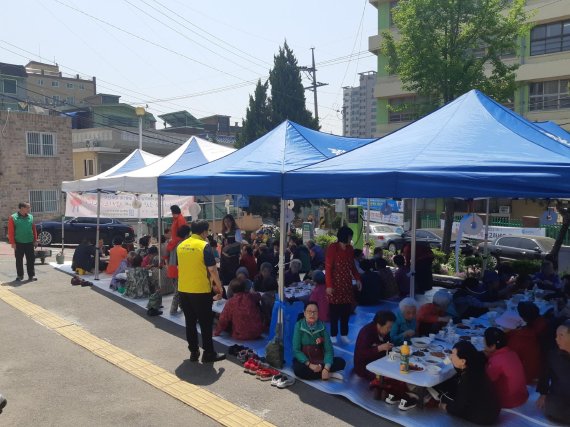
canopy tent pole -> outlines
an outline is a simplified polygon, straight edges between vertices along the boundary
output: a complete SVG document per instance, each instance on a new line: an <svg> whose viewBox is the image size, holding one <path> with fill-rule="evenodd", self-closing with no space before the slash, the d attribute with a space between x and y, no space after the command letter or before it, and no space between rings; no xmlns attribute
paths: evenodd
<svg viewBox="0 0 570 427"><path fill-rule="evenodd" d="M282 339L283 337L283 310L282 306L284 299L284 278L285 256L287 232L287 226L285 222L286 214L286 201L281 198L280 205L280 225L279 258L278 267L279 271L278 278L279 300L281 304L278 313L278 317L276 335Z"/></svg>
<svg viewBox="0 0 570 427"><path fill-rule="evenodd" d="M65 245L64 240L64 224L65 220L66 202L66 193L62 192L61 193L62 214L61 221L61 252L62 256L64 253L64 249Z"/></svg>
<svg viewBox="0 0 570 427"><path fill-rule="evenodd" d="M366 231L365 236L364 249L365 247L367 252L366 254L366 258L370 258L370 253L369 249L370 249L369 243L370 231L370 198L367 198L367 216Z"/></svg>
<svg viewBox="0 0 570 427"><path fill-rule="evenodd" d="M158 289L160 289L162 285L162 247L162 243L161 239L163 234L162 231L162 195L159 193L157 193L158 201L157 199L158 215L157 221L158 229L158 255L159 259L158 272Z"/></svg>
<svg viewBox="0 0 570 427"><path fill-rule="evenodd" d="M100 236L100 212L101 194L101 190L97 188L97 214L96 227L95 250L95 265L94 280L99 280L99 262L100 250L98 245Z"/></svg>
<svg viewBox="0 0 570 427"><path fill-rule="evenodd" d="M410 272L410 297L414 298L415 294L415 279L416 257L416 239L417 217L417 199L413 197L412 202L412 207L411 230L411 241Z"/></svg>
<svg viewBox="0 0 570 427"><path fill-rule="evenodd" d="M212 231L214 235L214 239L217 241L217 236L215 232L215 222L216 224L215 215L215 196L213 195L211 196L212 212Z"/></svg>
<svg viewBox="0 0 570 427"><path fill-rule="evenodd" d="M488 257L488 244L489 226L490 204L490 198L487 198L486 203L486 212L485 223L484 244L483 267L481 273L481 278L482 278L485 272L487 267Z"/></svg>

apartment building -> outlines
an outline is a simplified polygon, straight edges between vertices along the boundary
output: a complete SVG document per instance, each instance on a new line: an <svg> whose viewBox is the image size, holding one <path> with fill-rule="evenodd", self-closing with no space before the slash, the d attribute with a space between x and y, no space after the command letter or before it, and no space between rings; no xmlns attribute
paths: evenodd
<svg viewBox="0 0 570 427"><path fill-rule="evenodd" d="M21 101L26 99L26 71L24 67L19 65L4 63L0 63L0 110L21 111L27 111L27 104Z"/></svg>
<svg viewBox="0 0 570 427"><path fill-rule="evenodd" d="M516 75L518 88L514 96L514 103L511 107L518 113L533 121L554 121L566 129L570 130L570 95L569 91L570 73L570 0L528 0L526 9L532 11L531 18L534 26L528 35L521 39L517 55L504 61L521 63ZM380 53L381 33L386 30L397 31L393 24L391 12L398 2L393 0L368 0L378 11L378 35L369 37L369 50L378 56L378 73L374 94L377 104L377 129L376 136L382 136L404 126L414 118L411 111L392 111L388 107L417 102L415 94L404 90L397 75L388 75L385 69L388 60Z"/></svg>
<svg viewBox="0 0 570 427"><path fill-rule="evenodd" d="M35 61L31 61L26 65L28 96L31 101L44 105L54 106L69 105L82 105L85 99L96 94L96 78L92 77L91 79L83 78L78 74L74 76L64 76L57 64L48 64Z"/></svg>
<svg viewBox="0 0 570 427"><path fill-rule="evenodd" d="M377 73L373 71L359 73L359 87L343 87L343 135L352 137L369 138L374 137L376 133L377 103L374 94Z"/></svg>

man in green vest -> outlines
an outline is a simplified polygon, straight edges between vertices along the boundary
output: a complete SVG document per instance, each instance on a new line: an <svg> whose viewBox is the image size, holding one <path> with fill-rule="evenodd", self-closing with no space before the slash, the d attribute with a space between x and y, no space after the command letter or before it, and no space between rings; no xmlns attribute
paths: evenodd
<svg viewBox="0 0 570 427"><path fill-rule="evenodd" d="M34 267L35 259L35 248L37 245L37 233L36 228L33 222L33 216L29 213L31 207L29 203L24 202L20 202L18 206L19 210L9 217L8 226L8 235L10 243L15 252L17 275L16 281L22 281L24 276L23 261L25 255L26 261L28 277L31 282L36 280Z"/></svg>
<svg viewBox="0 0 570 427"><path fill-rule="evenodd" d="M192 235L177 246L178 274L178 290L181 306L185 317L187 341L190 352L190 362L197 362L200 355L196 322L200 325L203 351L201 363L211 363L225 359L225 354L215 352L213 344L213 317L212 306L213 300L219 300L222 296L222 285L219 277L214 253L207 240L209 225L208 221L198 221L191 224ZM213 298L212 289L216 294Z"/></svg>

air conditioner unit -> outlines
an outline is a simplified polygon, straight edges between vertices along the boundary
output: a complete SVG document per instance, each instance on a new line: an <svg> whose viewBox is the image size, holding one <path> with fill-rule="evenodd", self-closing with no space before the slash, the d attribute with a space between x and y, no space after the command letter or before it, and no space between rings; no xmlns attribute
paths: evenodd
<svg viewBox="0 0 570 427"><path fill-rule="evenodd" d="M86 140L85 143L85 145L87 148L91 147L91 142L90 140Z"/></svg>
<svg viewBox="0 0 570 427"><path fill-rule="evenodd" d="M509 206L499 206L499 213L502 214L510 214L511 211L511 207Z"/></svg>

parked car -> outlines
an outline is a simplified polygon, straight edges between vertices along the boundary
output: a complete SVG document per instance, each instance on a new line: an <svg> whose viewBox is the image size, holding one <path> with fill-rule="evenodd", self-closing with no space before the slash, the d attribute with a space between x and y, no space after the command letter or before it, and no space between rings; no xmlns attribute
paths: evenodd
<svg viewBox="0 0 570 427"><path fill-rule="evenodd" d="M488 243L488 252L491 258L489 263L495 266L501 259L516 260L542 260L551 251L556 239L546 237L530 236L506 235L497 238L493 241ZM478 252L483 255L484 249L484 242L478 245Z"/></svg>
<svg viewBox="0 0 570 427"><path fill-rule="evenodd" d="M85 238L89 238L95 244L97 218L81 217L77 217L64 221L64 240L65 244L79 244ZM125 241L130 242L134 241L135 233L133 228L115 219L109 218L99 218L100 230L100 238L103 239L105 245L111 245L114 238L119 237ZM62 242L62 226L61 221L53 220L55 221L44 221L36 224L38 235L38 239L41 245L46 246Z"/></svg>
<svg viewBox="0 0 570 427"><path fill-rule="evenodd" d="M443 230L435 228L416 229L416 242L426 244L435 249L442 249ZM392 240L388 242L388 249L391 251L401 250L406 243L411 242L412 235L410 230L404 233L397 239ZM468 254L473 252L473 247L471 243L468 239L462 239L460 243L460 249L462 253ZM456 234L452 233L451 240L451 245L454 249L457 238Z"/></svg>
<svg viewBox="0 0 570 427"><path fill-rule="evenodd" d="M394 230L394 227L388 225L382 224L377 224L371 223L369 227L369 238L374 241L374 247L380 247L384 249L395 250L394 242L402 238L402 233L399 233ZM364 233L366 236L366 225ZM392 249L389 247L392 242Z"/></svg>

